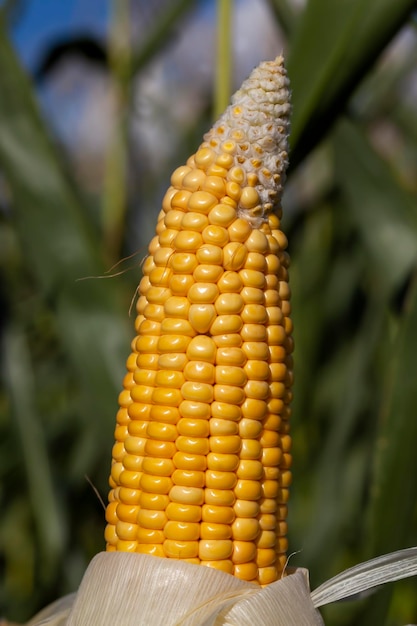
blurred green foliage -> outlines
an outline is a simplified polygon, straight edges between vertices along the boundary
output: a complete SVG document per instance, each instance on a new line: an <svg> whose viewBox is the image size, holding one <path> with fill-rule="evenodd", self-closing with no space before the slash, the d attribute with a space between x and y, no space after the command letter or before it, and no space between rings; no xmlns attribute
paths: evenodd
<svg viewBox="0 0 417 626"><path fill-rule="evenodd" d="M412 0L309 0L301 12L294 11L289 0L270 0L270 8L285 35L285 53L293 92L292 159L284 211L292 261L292 281L296 350L296 377L293 424L294 476L290 516L292 563L310 568L312 588L342 569L379 554L417 544L417 265L417 139L415 111L406 97L411 67L417 58L416 26ZM105 500L115 412L133 325L127 313L141 269L109 280L79 278L103 275L110 262L126 254L126 117L121 120L116 151L109 160L103 223L99 224L87 198L77 186L62 152L55 146L36 104L35 90L9 42L3 9L0 38L0 162L2 202L8 205L0 214L0 324L2 386L0 390L0 614L23 621L52 599L75 589L90 558L103 547L104 509L87 479ZM384 624L394 626L417 621L417 583L414 579L390 586L364 601L334 605L323 611L329 626ZM139 50L113 57L112 70L120 89L124 117L130 113L132 80L163 47L169 29L179 26L194 2L175 1ZM407 26L413 42L405 60L380 63L382 54ZM198 120L194 134L184 137L184 157L206 121Z"/></svg>

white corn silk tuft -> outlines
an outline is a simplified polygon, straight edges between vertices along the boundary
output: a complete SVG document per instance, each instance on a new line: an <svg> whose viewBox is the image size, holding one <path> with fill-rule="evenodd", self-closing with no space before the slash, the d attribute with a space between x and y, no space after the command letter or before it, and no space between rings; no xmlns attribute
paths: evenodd
<svg viewBox="0 0 417 626"><path fill-rule="evenodd" d="M220 147L226 140L236 143L235 165L242 168L246 174L252 173L257 175L259 183L254 186L260 195L262 211L257 220L250 210L239 207L241 215L258 226L269 214L280 207L288 160L289 147L288 142L291 110L289 84L282 55L271 61L263 62L253 70L250 76L233 96L230 105L208 133L204 137L206 144L220 152Z"/></svg>

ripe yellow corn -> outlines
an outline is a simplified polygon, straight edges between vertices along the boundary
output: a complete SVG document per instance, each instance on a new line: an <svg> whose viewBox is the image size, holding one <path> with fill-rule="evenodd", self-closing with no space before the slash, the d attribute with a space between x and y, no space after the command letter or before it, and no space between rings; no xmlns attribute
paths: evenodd
<svg viewBox="0 0 417 626"><path fill-rule="evenodd" d="M260 65L234 96L231 105L207 135L195 154L173 173L143 269L137 306L136 336L133 342L117 416L105 536L108 550L120 550L184 560L214 568L263 585L279 579L286 563L286 519L291 466L289 424L292 377L292 349L287 241L280 228L282 187L287 163L287 140L290 109L287 80L281 57Z"/></svg>

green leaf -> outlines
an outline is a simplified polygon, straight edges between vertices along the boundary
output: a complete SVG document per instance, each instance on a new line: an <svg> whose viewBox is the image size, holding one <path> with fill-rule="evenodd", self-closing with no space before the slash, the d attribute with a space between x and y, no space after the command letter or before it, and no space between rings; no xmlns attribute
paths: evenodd
<svg viewBox="0 0 417 626"><path fill-rule="evenodd" d="M287 65L292 87L293 114L291 139L292 145L291 167L296 166L326 134L332 124L345 109L350 96L369 70L382 51L408 19L415 5L414 0L369 0L365 2L361 0L310 0L300 20L294 36Z"/></svg>
<svg viewBox="0 0 417 626"><path fill-rule="evenodd" d="M386 163L374 151L365 135L358 126L343 119L336 129L335 142L336 168L337 181L347 201L347 207L352 211L354 219L374 266L373 278L378 281L381 292L388 296L400 287L415 264L417 257L417 203L415 197L401 187Z"/></svg>

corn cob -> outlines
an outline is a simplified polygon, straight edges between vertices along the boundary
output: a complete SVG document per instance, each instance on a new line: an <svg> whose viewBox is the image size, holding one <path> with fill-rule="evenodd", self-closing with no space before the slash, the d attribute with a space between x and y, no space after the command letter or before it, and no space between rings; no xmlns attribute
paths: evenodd
<svg viewBox="0 0 417 626"><path fill-rule="evenodd" d="M137 305L136 332L119 401L105 530L107 550L129 551L177 559L214 568L263 585L279 579L286 562L286 518L291 466L289 423L292 377L292 348L287 240L280 228L282 187L288 160L287 145L290 109L288 83L281 56L256 68L233 97L231 105L204 138L195 155L173 172L143 268Z"/></svg>

